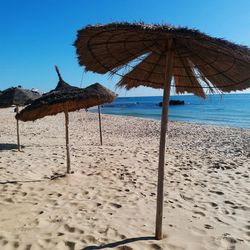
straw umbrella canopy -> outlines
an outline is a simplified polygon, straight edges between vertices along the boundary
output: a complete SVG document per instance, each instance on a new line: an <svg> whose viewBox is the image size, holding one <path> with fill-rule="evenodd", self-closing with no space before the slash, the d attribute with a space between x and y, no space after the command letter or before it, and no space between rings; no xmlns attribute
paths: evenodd
<svg viewBox="0 0 250 250"><path fill-rule="evenodd" d="M69 142L68 125L69 121L68 112L70 112L85 108L87 108L111 102L116 98L116 94L106 88L98 83L93 84L85 88L80 88L72 86L65 82L62 77L56 65L56 71L59 77L59 81L55 89L43 95L38 99L21 111L16 117L23 121L32 121L51 115L55 115L61 112L64 112L65 116L66 142L66 151L67 169L67 173L70 173L70 163Z"/></svg>
<svg viewBox="0 0 250 250"><path fill-rule="evenodd" d="M41 95L37 92L25 89L24 89L20 86L16 87L12 87L5 90L0 93L0 108L5 108L10 107L14 105L16 106L15 110L17 115L19 111L19 106L23 106L28 104L32 102L34 100L40 97ZM22 150L21 149L19 131L19 124L18 119L16 124L17 128L17 141L18 151Z"/></svg>
<svg viewBox="0 0 250 250"><path fill-rule="evenodd" d="M88 26L78 31L77 38L74 44L78 55L79 64L85 66L85 70L104 74L108 72L112 74L116 74L121 76L118 86L129 89L143 85L155 88L160 88L164 89L161 123L161 130L158 171L157 203L156 220L156 239L162 239L163 198L163 188L165 157L165 139L167 130L168 116L168 110L170 91L172 85L177 93L191 93L204 98L206 97L206 89L211 92L228 92L245 89L250 87L250 51L247 47L238 45L219 38L213 38L196 30L165 25L147 25L143 23L112 23L105 25Z"/></svg>

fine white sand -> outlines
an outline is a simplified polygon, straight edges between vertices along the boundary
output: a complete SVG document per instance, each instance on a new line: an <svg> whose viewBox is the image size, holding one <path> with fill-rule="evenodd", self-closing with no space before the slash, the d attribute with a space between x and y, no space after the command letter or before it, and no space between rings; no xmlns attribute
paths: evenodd
<svg viewBox="0 0 250 250"><path fill-rule="evenodd" d="M161 241L154 240L157 173L160 122L127 117L102 115L104 145L100 147L98 120L97 114L82 111L70 113L70 139L72 174L62 178L48 179L56 173L65 173L65 141L64 114L45 118L32 122L20 123L21 142L24 147L20 153L15 149L16 139L16 125L13 108L0 109L0 249L83 249L87 250L98 249L143 250L151 249L196 250L245 250L250 249L250 130L174 122L170 122L168 145L166 152L165 194L163 227L165 238ZM15 184L5 182L17 181Z"/></svg>

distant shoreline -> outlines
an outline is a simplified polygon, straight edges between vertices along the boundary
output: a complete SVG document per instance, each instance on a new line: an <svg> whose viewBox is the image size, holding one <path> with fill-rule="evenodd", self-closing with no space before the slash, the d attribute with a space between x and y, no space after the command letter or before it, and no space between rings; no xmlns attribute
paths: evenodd
<svg viewBox="0 0 250 250"><path fill-rule="evenodd" d="M205 95L207 96L217 96L234 95L250 95L250 92L245 93L239 92L234 92L232 93L221 93L223 94L215 93L209 93ZM144 97L162 97L162 95L145 95L147 96L143 95L145 96L118 96L118 98L129 98L133 97L131 98ZM195 96L192 94L177 94L171 95L170 93L170 98L173 97L180 97L181 100L181 97L190 96Z"/></svg>
<svg viewBox="0 0 250 250"><path fill-rule="evenodd" d="M173 96L169 99L171 100L185 101L184 105L169 106L169 120L203 124L208 124L222 126L242 128L246 128L250 129L250 94L232 94L230 95L212 95L207 97L207 99L202 99L198 97L190 95L177 96ZM162 102L162 97L158 96L153 96L151 97L118 97L114 102L102 106L102 113L106 114L139 117L148 119L159 120L161 119L161 108L158 104Z"/></svg>
<svg viewBox="0 0 250 250"><path fill-rule="evenodd" d="M169 122L171 122L183 124L188 123L186 124L191 124L205 126L211 126L226 129L226 128L233 129L250 130L250 128L240 127L234 126L230 126L227 124L206 123L204 123L197 121L182 121L169 119ZM105 115L119 117L117 116L126 117L135 118L143 120L150 120L154 121L156 120L160 121L160 118L146 117L137 116L131 115L120 114L116 114L102 113L102 115ZM97 108L93 108L89 109L89 112L94 113L98 113Z"/></svg>

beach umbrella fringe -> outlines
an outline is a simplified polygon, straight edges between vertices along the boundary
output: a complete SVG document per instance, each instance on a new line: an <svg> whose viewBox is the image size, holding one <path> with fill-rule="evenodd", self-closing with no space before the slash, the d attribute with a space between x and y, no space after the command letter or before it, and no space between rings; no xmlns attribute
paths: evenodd
<svg viewBox="0 0 250 250"><path fill-rule="evenodd" d="M164 56L169 39L173 39L173 46L174 58L172 87L175 87L176 93L192 93L205 98L204 88L210 91L218 91L228 92L246 89L250 80L249 66L250 62L250 51L246 46L238 45L220 38L213 38L197 30L166 25L147 25L143 23L112 23L107 25L88 26L83 29L78 31L78 37L74 44L76 46L79 64L85 66L85 71L92 71L103 74L108 73L122 76L117 85L129 89L143 85L155 88L162 88L164 84L164 69L165 67ZM135 58L140 62L135 65L131 63ZM146 58L138 59L140 56L147 54ZM128 69L120 72L124 67Z"/></svg>

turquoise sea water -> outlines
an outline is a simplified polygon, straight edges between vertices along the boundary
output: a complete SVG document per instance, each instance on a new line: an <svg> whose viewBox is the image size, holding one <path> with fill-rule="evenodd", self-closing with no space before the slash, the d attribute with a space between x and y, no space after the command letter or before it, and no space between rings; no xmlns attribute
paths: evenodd
<svg viewBox="0 0 250 250"><path fill-rule="evenodd" d="M223 125L233 127L250 128L250 94L229 94L225 95L209 95L207 99L205 100L195 96L191 95L172 96L170 99L175 100L185 100L185 105L175 106L170 106L169 115L170 120L177 121L182 121L208 124ZM118 97L113 103L102 106L102 113L108 114L141 117L143 118L160 119L161 115L161 108L158 103L162 101L162 96L155 96L151 97Z"/></svg>

